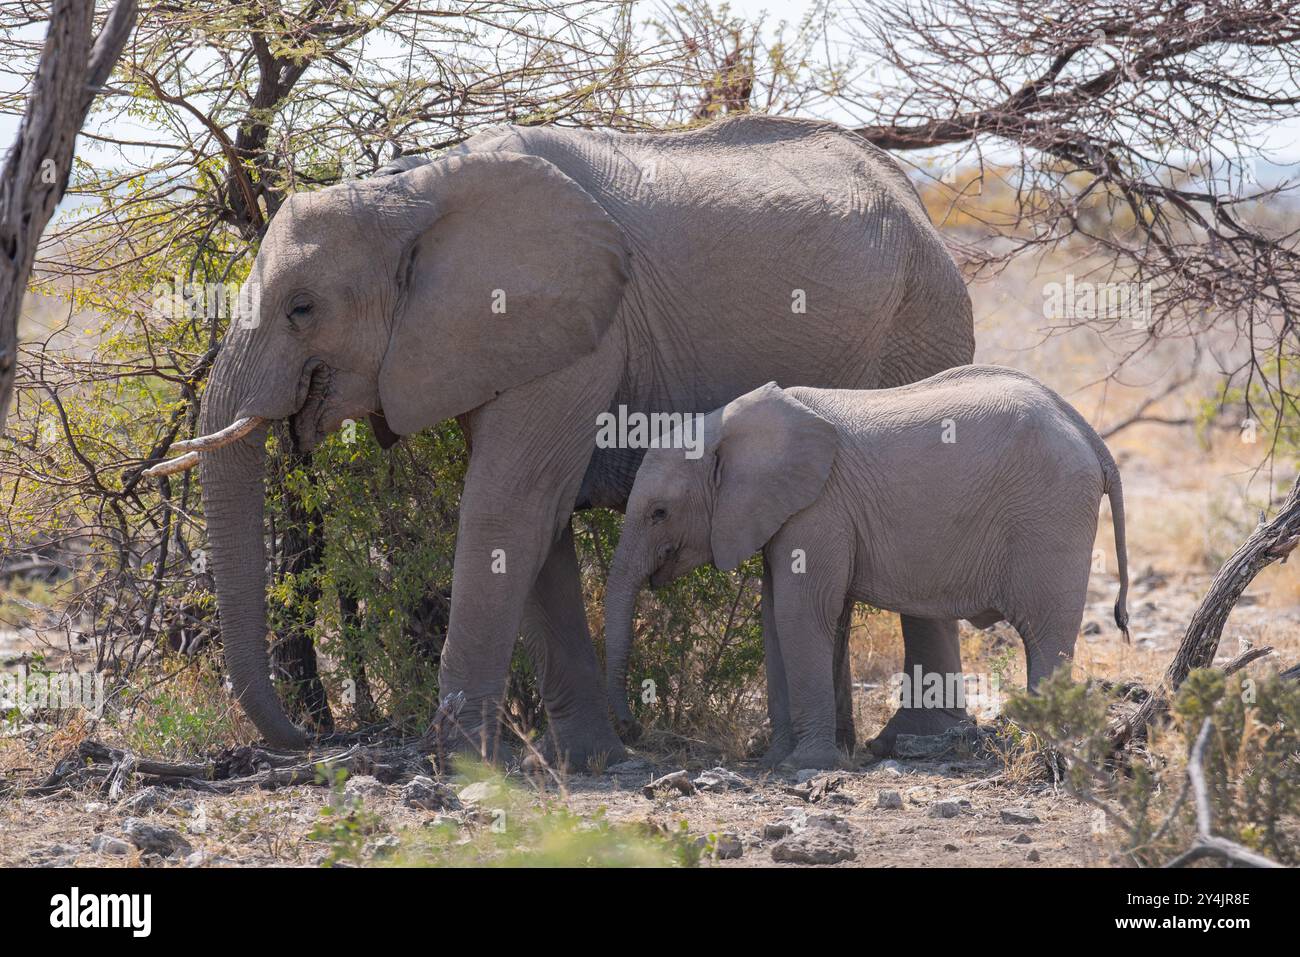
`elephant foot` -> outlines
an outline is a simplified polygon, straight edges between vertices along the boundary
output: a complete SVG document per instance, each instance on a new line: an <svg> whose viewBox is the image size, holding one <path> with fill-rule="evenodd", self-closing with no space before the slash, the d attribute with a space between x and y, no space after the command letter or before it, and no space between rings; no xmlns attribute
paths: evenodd
<svg viewBox="0 0 1300 957"><path fill-rule="evenodd" d="M455 727L429 732L424 741L425 745L435 756L438 769L443 774L452 773L458 760L496 764L509 757L509 750L498 736L493 737L486 727L476 728Z"/></svg>
<svg viewBox="0 0 1300 957"><path fill-rule="evenodd" d="M871 753L879 758L887 757L893 753L896 739L899 734L922 735L938 735L957 725L971 720L964 709L914 708L899 708L876 737L867 744Z"/></svg>
<svg viewBox="0 0 1300 957"><path fill-rule="evenodd" d="M787 771L798 771L808 769L833 769L839 767L842 761L842 754L834 744L829 743L807 743L799 745L779 764L779 769Z"/></svg>
<svg viewBox="0 0 1300 957"><path fill-rule="evenodd" d="M576 733L564 733L559 742L549 731L533 749L527 749L520 768L526 772L538 772L547 768L577 772L588 771L597 772L610 765L626 760L627 753L621 741L609 728L597 731L587 730Z"/></svg>
<svg viewBox="0 0 1300 957"><path fill-rule="evenodd" d="M759 760L761 766L767 768L777 768L795 751L795 741L790 737L783 736L774 738L765 752Z"/></svg>

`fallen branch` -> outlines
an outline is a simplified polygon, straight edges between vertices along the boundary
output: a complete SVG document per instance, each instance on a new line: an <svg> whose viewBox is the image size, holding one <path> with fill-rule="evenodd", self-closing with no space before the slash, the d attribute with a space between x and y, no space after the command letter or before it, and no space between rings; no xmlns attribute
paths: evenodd
<svg viewBox="0 0 1300 957"><path fill-rule="evenodd" d="M1226 675L1230 675L1243 668L1254 661L1271 654L1274 649L1270 646L1265 646L1258 648L1248 648L1219 668Z"/></svg>
<svg viewBox="0 0 1300 957"><path fill-rule="evenodd" d="M1213 727L1212 719L1206 717L1190 755L1187 773L1196 808L1197 836L1191 848L1167 864L1169 868L1182 867L1195 861L1209 857L1230 862L1234 866L1257 868L1277 868L1281 865L1228 839L1215 836L1212 832L1212 814L1204 770L1204 756Z"/></svg>
<svg viewBox="0 0 1300 957"><path fill-rule="evenodd" d="M141 758L130 752L87 739L57 763L42 784L22 790L29 796L45 796L93 784L115 802L132 782L144 786L183 787L216 794L227 794L246 789L270 790L299 784L329 786L331 782L318 772L322 766L345 769L352 775L368 774L387 784L435 773L419 741L404 740L391 743L353 743L316 753L280 752L250 745L225 750L204 763L173 763Z"/></svg>

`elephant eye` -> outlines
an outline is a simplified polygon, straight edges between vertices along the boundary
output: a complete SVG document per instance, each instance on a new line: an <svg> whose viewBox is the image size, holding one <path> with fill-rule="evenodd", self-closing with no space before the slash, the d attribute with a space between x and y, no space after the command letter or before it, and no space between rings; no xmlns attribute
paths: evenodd
<svg viewBox="0 0 1300 957"><path fill-rule="evenodd" d="M287 312L287 317L292 325L297 326L308 320L312 313L314 306L310 300L303 298L295 298L289 305Z"/></svg>
<svg viewBox="0 0 1300 957"><path fill-rule="evenodd" d="M656 524L663 521L667 516L666 508L659 506L654 508L651 514L651 522Z"/></svg>

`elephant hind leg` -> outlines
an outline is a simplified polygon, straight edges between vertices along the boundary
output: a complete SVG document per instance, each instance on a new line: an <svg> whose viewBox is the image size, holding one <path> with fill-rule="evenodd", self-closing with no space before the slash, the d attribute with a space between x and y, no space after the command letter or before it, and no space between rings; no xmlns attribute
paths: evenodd
<svg viewBox="0 0 1300 957"><path fill-rule="evenodd" d="M956 621L919 618L902 614L901 621L904 645L904 676L911 682L919 667L921 674L961 675L960 647ZM915 702L910 706L899 708L881 731L869 744L871 752L880 758L892 754L898 734L932 735L939 734L970 718L959 702L946 702L944 707L926 707L923 702ZM962 682L944 677L943 688L961 686Z"/></svg>
<svg viewBox="0 0 1300 957"><path fill-rule="evenodd" d="M524 610L522 629L525 646L536 671L547 716L547 729L541 755L548 764L583 770L592 762L609 763L623 760L627 754L612 728L600 670L589 633L571 524L566 525L551 549L532 588Z"/></svg>
<svg viewBox="0 0 1300 957"><path fill-rule="evenodd" d="M1040 610L1036 616L1011 620L1025 644L1027 672L1027 687L1031 691L1063 665L1070 665L1084 613L1084 602L1081 600L1068 606Z"/></svg>
<svg viewBox="0 0 1300 957"><path fill-rule="evenodd" d="M1020 564L1016 594L1009 597L1014 608L1008 612L1008 620L1016 629L1025 644L1028 688L1032 691L1062 665L1071 663L1084 612L1091 559L1091 544L1095 530L1095 524L1079 534L1078 540L1065 537L1054 551L1038 555L1033 562L1025 561Z"/></svg>
<svg viewBox="0 0 1300 957"><path fill-rule="evenodd" d="M853 700L852 665L849 643L852 615L856 604L851 598L846 601L837 625L835 644L834 671L836 712L836 746L851 756L857 746Z"/></svg>

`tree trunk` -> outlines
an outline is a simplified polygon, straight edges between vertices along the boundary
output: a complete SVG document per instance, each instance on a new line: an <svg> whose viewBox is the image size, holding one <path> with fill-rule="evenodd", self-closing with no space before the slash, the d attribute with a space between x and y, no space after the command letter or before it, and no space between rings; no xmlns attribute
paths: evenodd
<svg viewBox="0 0 1300 957"><path fill-rule="evenodd" d="M298 591L298 606L281 616L279 632L272 644L272 664L274 677L288 684L285 704L290 717L298 721L306 721L321 731L334 731L334 721L325 690L320 678L312 634L316 620L315 609L321 595L318 569L324 554L323 516L318 509L307 510L298 496L287 496L280 539L277 545L277 570L279 576L307 576L307 587ZM309 456L290 454L283 457L285 472L300 468L307 472L309 482L315 484ZM283 438L287 438L288 430L284 424L276 427Z"/></svg>
<svg viewBox="0 0 1300 957"><path fill-rule="evenodd" d="M107 80L134 25L137 11L134 0L118 0L91 49L94 0L53 0L45 43L16 140L6 159L0 182L0 432L3 432L17 370L17 322L40 237L66 189L70 174L76 138L97 92Z"/></svg>

